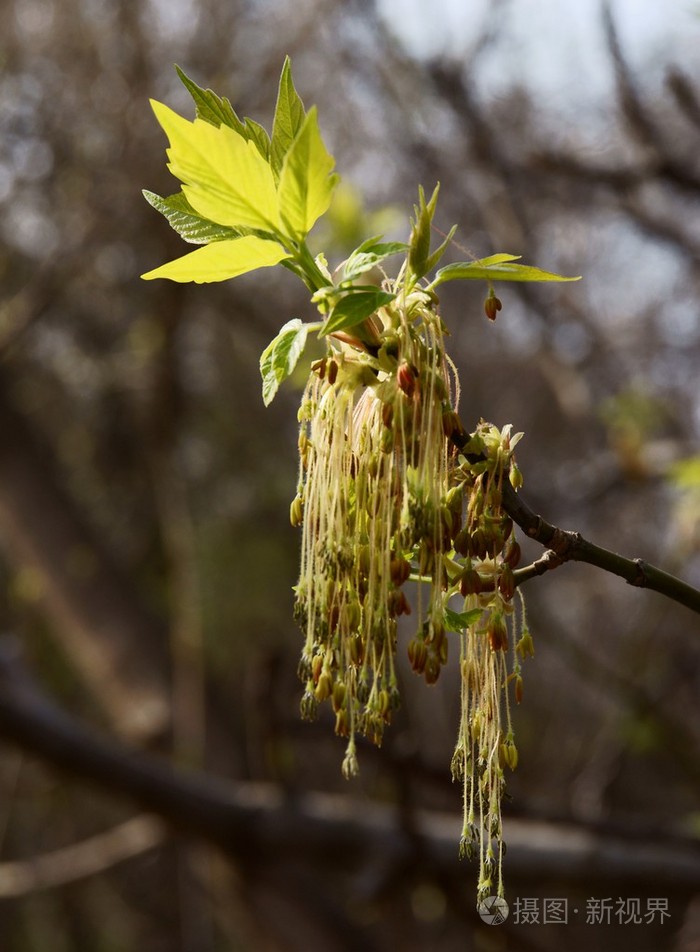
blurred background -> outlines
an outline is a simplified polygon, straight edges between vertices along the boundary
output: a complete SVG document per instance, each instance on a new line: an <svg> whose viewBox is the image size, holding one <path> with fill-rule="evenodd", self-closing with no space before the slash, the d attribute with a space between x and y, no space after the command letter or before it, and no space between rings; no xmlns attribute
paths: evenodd
<svg viewBox="0 0 700 952"><path fill-rule="evenodd" d="M689 3L617 2L338 0L0 0L0 688L10 697L20 692L55 717L50 702L109 737L223 782L260 808L309 796L326 839L309 851L291 816L254 855L169 832L104 781L98 788L7 741L0 756L0 948L9 952L444 950L664 949L700 950L700 621L692 612L588 566L569 564L526 586L535 650L515 720L520 758L506 806L508 923L486 926L474 911L476 868L457 861L462 799L448 772L458 721L458 672L450 667L432 689L402 667L403 705L380 751L362 745L358 781L341 780L343 748L328 719L299 723L296 669L301 638L291 618L299 538L287 521L296 478L296 410L303 379L285 385L269 411L261 400L258 355L285 320L314 317L300 282L281 269L207 287L141 282L137 275L188 250L139 191L176 192L148 97L194 114L172 64L269 127L284 54L292 56L296 85L307 107L314 103L344 182L316 244L337 262L367 234L405 238L418 184L442 183L437 225L477 258L501 250L584 281L557 287L501 287L503 310L494 326L482 316L483 287L447 285L440 297L462 383L460 411L467 428L482 418L526 432L518 451L526 501L550 521L631 557L644 558L700 587L700 13ZM569 925L539 925L552 898L567 900ZM611 922L586 922L587 902L611 899ZM651 900L667 901L668 918L643 919ZM517 899L538 914L517 924ZM643 922L624 922L638 899ZM343 817L357 824L353 839L342 834Z"/></svg>

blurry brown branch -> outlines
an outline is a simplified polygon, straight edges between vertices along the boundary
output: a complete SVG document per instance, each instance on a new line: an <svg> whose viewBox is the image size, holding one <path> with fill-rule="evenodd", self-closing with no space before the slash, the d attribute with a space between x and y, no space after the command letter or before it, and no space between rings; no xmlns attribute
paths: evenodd
<svg viewBox="0 0 700 952"><path fill-rule="evenodd" d="M18 897L37 890L53 888L101 873L114 866L154 848L164 841L164 825L152 816L139 814L103 833L97 834L75 844L25 860L0 863L0 899Z"/></svg>
<svg viewBox="0 0 700 952"><path fill-rule="evenodd" d="M209 775L189 773L105 737L67 714L42 694L23 667L12 642L7 638L0 653L0 736L52 766L103 789L108 795L129 799L147 812L159 815L175 829L210 842L251 869L275 862L285 855L303 855L324 863L342 854L347 864L395 864L402 877L427 866L449 877L464 877L466 868L455 859L460 819L418 810L412 834L403 833L396 809L342 796L309 793L290 799L276 785L257 783L224 783ZM692 842L667 844L618 840L582 828L511 820L507 828L510 875L565 876L570 881L623 876L638 882L652 880L655 884L700 885L700 853Z"/></svg>

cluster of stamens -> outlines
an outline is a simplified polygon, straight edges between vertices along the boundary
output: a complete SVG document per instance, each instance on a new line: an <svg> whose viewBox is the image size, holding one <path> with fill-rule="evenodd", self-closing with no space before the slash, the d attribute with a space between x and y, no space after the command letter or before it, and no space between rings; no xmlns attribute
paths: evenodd
<svg viewBox="0 0 700 952"><path fill-rule="evenodd" d="M300 473L297 494L291 505L291 523L303 526L301 568L294 609L305 638L298 672L305 687L300 707L304 718L315 718L320 704L327 700L335 713L335 732L348 740L342 772L349 777L358 771L356 736L362 734L378 745L400 699L395 661L399 616L414 614L418 623L407 649L412 669L434 684L448 659L449 631L459 640L462 689L459 736L452 762L453 778L463 781L464 826L459 853L480 856L479 897L502 891L500 872L502 845L500 804L504 790L503 767L514 769L518 760L510 720L507 686L512 681L517 702L523 693L519 659L533 652L523 610L514 613L515 574L521 553L501 501L503 479L520 480L511 452L518 438L484 423L468 438L455 411L459 394L456 373L445 352L442 323L433 300L423 291L415 291L380 310L368 323L362 339L333 340L327 356L313 365L300 408ZM418 583L413 610L404 588L409 580ZM507 664L510 630L515 648L510 672ZM461 613L449 609L455 595L464 599Z"/></svg>

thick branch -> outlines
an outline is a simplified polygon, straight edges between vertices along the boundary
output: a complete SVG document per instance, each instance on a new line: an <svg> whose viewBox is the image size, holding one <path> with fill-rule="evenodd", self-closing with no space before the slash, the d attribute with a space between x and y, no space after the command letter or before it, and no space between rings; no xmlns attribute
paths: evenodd
<svg viewBox="0 0 700 952"><path fill-rule="evenodd" d="M224 784L208 776L185 773L163 761L128 748L84 726L41 695L7 654L0 658L0 736L34 754L47 763L95 785L112 796L126 797L151 813L157 814L176 828L214 844L245 864L276 863L283 854L311 857L321 863L342 855L344 863L393 862L403 875L426 862L448 876L470 877L471 871L455 859L461 819L434 813L417 812L416 835L403 834L396 809L336 795L308 794L291 801L275 785L250 783ZM691 844L642 843L605 836L573 826L510 820L507 825L509 871L514 876L565 876L568 882L624 877L631 881L684 886L700 884L700 854Z"/></svg>

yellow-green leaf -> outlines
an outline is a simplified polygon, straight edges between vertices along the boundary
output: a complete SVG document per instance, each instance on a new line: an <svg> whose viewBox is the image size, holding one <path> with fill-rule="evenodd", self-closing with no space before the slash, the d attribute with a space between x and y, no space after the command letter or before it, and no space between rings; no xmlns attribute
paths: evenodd
<svg viewBox="0 0 700 952"><path fill-rule="evenodd" d="M445 266L438 271L435 279L431 285L431 289L450 280L474 280L528 282L564 282L580 280L580 276L568 277L542 270L536 267L512 263L518 257L500 254L471 262L459 262Z"/></svg>
<svg viewBox="0 0 700 952"><path fill-rule="evenodd" d="M274 231L279 228L276 187L269 163L263 158L254 142L247 140L227 125L215 126L202 119L196 119L192 123L163 104L151 101L155 115L170 141L168 153L170 171L183 182L183 192L191 205L200 215L212 221L233 227L242 226Z"/></svg>
<svg viewBox="0 0 700 952"><path fill-rule="evenodd" d="M290 60L288 55L285 59L280 79L277 101L273 122L270 154L271 164L274 172L279 176L283 163L284 157L301 129L306 113L302 102L293 83Z"/></svg>
<svg viewBox="0 0 700 952"><path fill-rule="evenodd" d="M256 269L275 265L288 256L284 248L276 242L261 239L255 236L246 236L237 239L216 241L142 275L143 279L165 278L178 282L208 283L226 280Z"/></svg>
<svg viewBox="0 0 700 952"><path fill-rule="evenodd" d="M312 107L306 116L296 137L285 155L280 175L279 188L279 212L284 225L297 239L303 239L317 220L329 208L333 189L339 177L331 174L336 161L327 151L320 134L316 108Z"/></svg>

